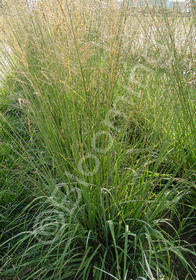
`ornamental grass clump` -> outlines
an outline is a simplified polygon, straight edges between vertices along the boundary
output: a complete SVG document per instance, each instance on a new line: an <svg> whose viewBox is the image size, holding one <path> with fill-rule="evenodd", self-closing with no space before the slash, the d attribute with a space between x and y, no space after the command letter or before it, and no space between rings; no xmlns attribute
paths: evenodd
<svg viewBox="0 0 196 280"><path fill-rule="evenodd" d="M11 73L5 75L3 96L8 95L11 88L15 97L14 101L22 112L26 129L23 136L17 131L17 127L0 125L4 131L13 140L13 151L22 162L28 164L21 179L25 187L31 186L32 190L22 208L18 210L15 223L22 213L21 228L9 222L2 233L2 267L0 271L0 279L135 279L195 279L195 252L192 229L195 217L194 199L195 195L195 94L192 65L184 78L183 64L195 57L195 49L191 37L195 27L190 20L176 13L168 15L166 8L162 7L160 14L155 14L149 6L144 15L142 9L137 12L129 1L87 1L48 0L39 2L32 10L22 1L20 7L15 7L13 17L7 16L6 43L12 50L9 56ZM177 45L179 33L187 35L185 41ZM13 230L15 234L5 240L5 234ZM2 118L8 118L7 111L2 109ZM17 87L13 87L11 81L17 81Z"/></svg>

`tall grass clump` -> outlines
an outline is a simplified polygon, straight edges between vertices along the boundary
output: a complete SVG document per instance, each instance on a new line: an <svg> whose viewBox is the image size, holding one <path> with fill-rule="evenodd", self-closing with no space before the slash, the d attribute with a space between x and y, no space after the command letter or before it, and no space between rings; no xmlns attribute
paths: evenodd
<svg viewBox="0 0 196 280"><path fill-rule="evenodd" d="M0 248L2 256L0 274L0 279L173 279L195 279L196 254L194 245L196 136L195 121L195 46L193 40L195 25L191 17L186 17L174 11L170 14L164 5L135 10L130 1L115 2L117 1L40 0L35 8L30 8L23 2L17 7L10 4L7 14L5 45L11 49L10 54L2 46L2 51L9 61L9 74L5 73L4 83L0 97L2 101L9 100L11 90L22 115L18 115L11 109L15 121L18 116L19 127L10 123L10 116L5 108L1 108L1 127L3 134L1 147L8 147L11 140L13 149L7 153L9 158L12 152L18 163L17 171L23 166L22 176L14 187L16 192L20 183L27 192L21 207L16 207L18 215L15 219L15 223L7 223L3 228ZM21 227L15 224L22 215ZM8 167L11 159L1 162ZM10 188L11 178L5 188ZM3 208L8 209L8 201ZM7 180L4 173L3 183ZM10 211L6 217L12 217ZM24 133L19 128L24 127Z"/></svg>

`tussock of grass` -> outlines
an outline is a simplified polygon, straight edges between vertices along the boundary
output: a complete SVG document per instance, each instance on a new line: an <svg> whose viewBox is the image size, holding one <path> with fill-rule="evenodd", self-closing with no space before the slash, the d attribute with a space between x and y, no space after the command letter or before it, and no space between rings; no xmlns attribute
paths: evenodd
<svg viewBox="0 0 196 280"><path fill-rule="evenodd" d="M11 48L11 54L2 49L10 63L11 75L6 74L1 96L1 140L0 151L3 156L1 162L1 181L3 185L0 198L3 203L1 211L1 262L0 279L127 279L141 277L150 279L195 279L194 221L195 217L195 164L196 160L195 99L195 75L194 70L195 48L193 40L195 28L192 20L175 14L168 16L165 9L159 17L150 10L143 18L124 0L119 8L115 1L39 1L37 9L32 11L24 4L14 9L14 16L7 18L6 44Z"/></svg>

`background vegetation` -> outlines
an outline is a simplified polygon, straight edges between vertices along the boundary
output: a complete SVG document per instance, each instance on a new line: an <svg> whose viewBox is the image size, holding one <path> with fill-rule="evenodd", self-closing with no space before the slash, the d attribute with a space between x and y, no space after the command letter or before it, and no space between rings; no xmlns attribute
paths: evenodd
<svg viewBox="0 0 196 280"><path fill-rule="evenodd" d="M132 8L128 0L119 5L114 1L55 1L39 1L36 9L31 10L22 1L20 6L7 5L7 15L2 30L4 34L1 44L1 52L3 77L0 95L0 156L0 199L1 203L0 216L1 243L0 248L1 264L0 279L180 279L195 279L196 274L195 229L196 153L195 102L195 68L196 56L194 18L175 13L168 15L166 8L160 15L151 9L143 15Z"/></svg>

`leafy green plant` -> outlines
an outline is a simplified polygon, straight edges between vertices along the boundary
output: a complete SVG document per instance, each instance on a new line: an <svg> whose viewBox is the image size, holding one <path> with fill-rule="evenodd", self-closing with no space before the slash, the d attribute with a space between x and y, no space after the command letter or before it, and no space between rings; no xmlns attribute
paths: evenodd
<svg viewBox="0 0 196 280"><path fill-rule="evenodd" d="M22 168L20 180L16 182L15 191L19 196L22 189L18 186L33 186L34 191L24 195L22 202L17 201L17 215L13 222L7 222L2 235L2 267L0 271L1 279L126 279L135 278L154 279L166 276L170 279L195 279L195 249L192 240L193 233L191 228L195 218L195 105L195 93L192 81L193 69L184 79L182 67L190 57L194 57L196 51L189 35L184 45L177 45L178 30L171 27L180 23L180 34L192 34L194 27L178 15L168 16L167 11L158 17L150 10L143 22L133 8L124 0L119 8L114 1L100 2L58 1L54 4L52 0L39 3L37 10L33 10L26 19L26 5L19 7L15 18L8 18L7 42L12 50L12 73L16 86L13 91L13 99L9 91L13 87L8 78L4 83L8 90L2 94L2 138L4 142L0 149L7 155L6 168L13 169L18 160L17 171ZM6 182L6 174L1 179L7 192L11 178ZM8 196L5 204L8 221L12 212L7 205ZM14 233L5 241L5 235L10 232ZM11 153L9 148L13 142L14 149ZM21 216L21 227L16 224ZM14 152L14 165L10 159ZM186 258L187 254L191 256L190 262ZM15 126L9 124L13 119Z"/></svg>

